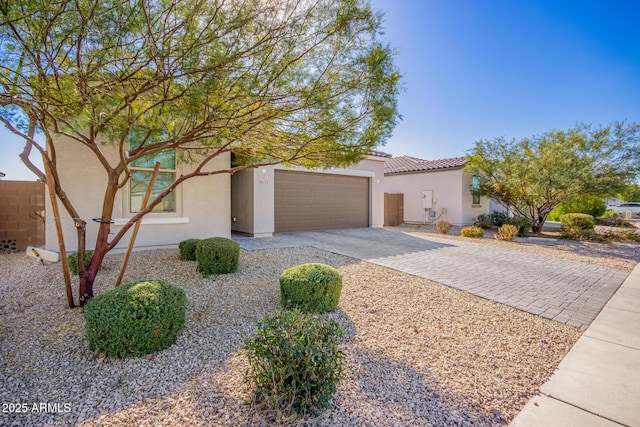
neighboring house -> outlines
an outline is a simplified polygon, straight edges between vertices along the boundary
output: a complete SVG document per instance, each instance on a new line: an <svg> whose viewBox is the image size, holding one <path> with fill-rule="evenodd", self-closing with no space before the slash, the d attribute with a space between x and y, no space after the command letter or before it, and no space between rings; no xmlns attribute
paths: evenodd
<svg viewBox="0 0 640 427"><path fill-rule="evenodd" d="M187 180L149 214L144 217L136 242L136 248L175 246L181 241L190 238L205 238L215 236L230 237L232 231L259 237L282 231L316 230L362 226L381 227L383 223L384 199L384 161L390 156L377 153L349 168L313 171L273 166L239 172L232 177L228 174L219 174ZM90 150L71 143L57 145L58 170L62 186L80 214L87 222L87 248L94 248L99 223L91 221L100 217L106 180L102 167ZM175 153L139 161L131 167L132 179L117 192L113 214L112 233L116 233L138 211L156 160L162 161L155 188L157 194L168 186L176 176L190 171L196 166L177 162ZM69 251L77 250L77 236L73 221L59 203L66 246ZM51 207L47 198L46 221L46 248L57 251L57 240ZM207 170L227 169L231 161L230 155L224 154L215 159ZM102 148L106 156L115 164L119 153L105 144ZM116 247L123 250L128 244L130 233Z"/></svg>
<svg viewBox="0 0 640 427"><path fill-rule="evenodd" d="M431 223L443 218L455 225L465 225L472 224L478 215L489 213L489 199L483 196L475 195L470 191L475 178L461 171L465 163L465 157L460 157L436 160L425 160L407 156L388 159L385 165L385 176L384 185L385 193L404 193L404 223Z"/></svg>

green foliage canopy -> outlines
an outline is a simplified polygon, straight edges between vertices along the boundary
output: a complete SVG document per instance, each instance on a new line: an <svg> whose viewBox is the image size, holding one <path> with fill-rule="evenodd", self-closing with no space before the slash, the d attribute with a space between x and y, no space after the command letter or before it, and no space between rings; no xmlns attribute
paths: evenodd
<svg viewBox="0 0 640 427"><path fill-rule="evenodd" d="M234 172L262 165L277 164L327 168L355 163L388 139L398 119L397 96L400 90L400 75L393 62L394 50L377 40L381 32L381 15L372 10L367 0L103 0L0 0L0 122L26 141L21 160L43 181L45 176L29 158L35 151L50 169L60 201L76 223L79 254L84 254L86 224L60 182L58 168L56 153L58 144L76 144L89 149L103 167L107 180L95 253L88 275L80 271L81 301L92 296L91 286L104 255L114 248L133 224L155 208L183 182L194 177ZM110 238L110 225L117 191L132 177L130 167L174 149L178 160L195 164L191 171L178 176ZM224 169L207 168L218 155L234 153L234 164ZM37 129L45 136L46 148L33 137ZM118 157L109 156L106 146L116 147ZM131 132L137 133L137 144L129 146Z"/></svg>
<svg viewBox="0 0 640 427"><path fill-rule="evenodd" d="M509 141L503 138L478 141L467 157L466 172L480 178L480 191L514 210L519 215L532 220L534 232L541 229L549 213L560 203L576 195L590 195L603 196L612 195L623 189L626 183L635 180L640 170L640 126L634 123L628 124L623 122L597 127L581 124L565 131L552 130L539 136Z"/></svg>

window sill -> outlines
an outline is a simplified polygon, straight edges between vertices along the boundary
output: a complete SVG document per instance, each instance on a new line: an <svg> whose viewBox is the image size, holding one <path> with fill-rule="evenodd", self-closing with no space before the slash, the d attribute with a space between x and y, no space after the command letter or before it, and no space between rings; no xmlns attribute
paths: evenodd
<svg viewBox="0 0 640 427"><path fill-rule="evenodd" d="M483 206L480 204L472 204L472 208L480 208Z"/></svg>
<svg viewBox="0 0 640 427"><path fill-rule="evenodd" d="M149 218L143 217L141 224L144 225L158 225L181 224L186 224L190 222L189 217L179 217L157 218ZM126 218L115 218L114 221L114 225L118 226L122 226L128 223L130 219Z"/></svg>

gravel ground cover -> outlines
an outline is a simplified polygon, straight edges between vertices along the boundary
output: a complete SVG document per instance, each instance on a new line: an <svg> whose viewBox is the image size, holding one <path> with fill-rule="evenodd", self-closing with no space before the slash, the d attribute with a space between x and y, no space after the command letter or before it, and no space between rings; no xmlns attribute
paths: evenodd
<svg viewBox="0 0 640 427"><path fill-rule="evenodd" d="M238 273L203 280L196 271L195 263L179 261L177 250L134 252L125 279L158 278L183 287L187 293L187 322L175 346L147 358L120 360L103 357L88 351L84 337L84 320L80 309L66 309L63 281L58 265L43 266L21 254L0 256L0 400L3 406L0 425L158 426L163 425L260 426L269 422L252 412L242 379L247 364L241 348L244 339L255 330L255 321L277 309L279 302L278 277L283 269L305 262L322 262L337 267L345 276L340 308L328 317L336 318L345 328L346 375L329 410L317 418L302 420L299 425L338 426L486 426L507 424L549 376L582 333L578 329L495 303L424 279L313 248L292 248L242 252ZM117 275L122 255L109 255L95 285L96 295L110 289ZM15 413L16 403L27 413Z"/></svg>

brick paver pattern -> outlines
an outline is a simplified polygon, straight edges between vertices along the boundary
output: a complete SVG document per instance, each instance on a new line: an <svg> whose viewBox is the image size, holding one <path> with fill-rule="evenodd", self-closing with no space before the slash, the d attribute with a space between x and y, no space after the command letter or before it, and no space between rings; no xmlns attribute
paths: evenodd
<svg viewBox="0 0 640 427"><path fill-rule="evenodd" d="M312 246L412 274L541 316L584 329L588 327L628 275L626 271L585 263L513 250L466 241L451 240L434 237L424 237L383 229L359 228L353 229L279 234L273 237L258 239L241 237L237 239L243 249L248 250L306 246Z"/></svg>

